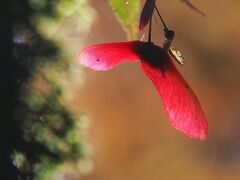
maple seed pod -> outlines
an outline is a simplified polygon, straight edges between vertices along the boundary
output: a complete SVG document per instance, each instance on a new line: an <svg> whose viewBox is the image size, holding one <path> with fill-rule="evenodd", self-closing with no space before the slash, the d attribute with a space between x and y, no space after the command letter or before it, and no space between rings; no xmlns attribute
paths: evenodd
<svg viewBox="0 0 240 180"><path fill-rule="evenodd" d="M175 66L169 54L162 48L153 44L152 42L131 41L127 42L122 42L93 45L82 50L79 55L79 61L81 64L94 70L103 71L109 70L124 62L136 62L140 60L140 63L143 71L152 81L161 97L165 111L172 126L188 136L194 139L202 140L206 139L208 128L207 120L199 102L199 101L189 85L181 75Z"/></svg>
<svg viewBox="0 0 240 180"><path fill-rule="evenodd" d="M146 1L141 14L140 19L139 26L139 30L143 30L150 20L152 16L154 10L155 4L155 0L148 0Z"/></svg>

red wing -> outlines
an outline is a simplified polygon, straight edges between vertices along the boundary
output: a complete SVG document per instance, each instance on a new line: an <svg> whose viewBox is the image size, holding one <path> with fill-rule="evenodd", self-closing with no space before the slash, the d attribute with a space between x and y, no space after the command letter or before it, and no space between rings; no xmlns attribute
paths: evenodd
<svg viewBox="0 0 240 180"><path fill-rule="evenodd" d="M139 26L139 30L143 30L149 21L153 13L155 4L155 0L147 0L144 6L141 14Z"/></svg>
<svg viewBox="0 0 240 180"><path fill-rule="evenodd" d="M134 62L139 60L140 59L138 53L136 52L138 48L142 43L139 41L132 41L128 42L123 42L113 43L94 45L86 48L82 50L79 54L78 58L80 63L85 66L95 70L101 71L105 71L113 68L119 64L125 62Z"/></svg>
<svg viewBox="0 0 240 180"><path fill-rule="evenodd" d="M165 110L172 126L183 133L192 138L202 140L206 139L208 127L207 121L203 111L199 102L196 96L192 90L184 79L178 71L172 61L168 54L163 61L162 65L157 67L143 60L141 64L143 70L150 79L151 79L158 91L164 104ZM161 59L158 60L161 61Z"/></svg>

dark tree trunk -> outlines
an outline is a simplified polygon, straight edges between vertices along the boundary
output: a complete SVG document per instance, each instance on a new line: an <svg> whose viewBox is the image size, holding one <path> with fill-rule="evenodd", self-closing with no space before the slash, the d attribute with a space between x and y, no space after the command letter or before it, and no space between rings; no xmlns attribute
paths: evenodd
<svg viewBox="0 0 240 180"><path fill-rule="evenodd" d="M16 125L12 117L12 112L14 108L15 103L14 102L17 97L18 92L17 87L17 83L14 77L14 75L16 68L12 54L12 29L11 12L12 14L11 7L11 1L4 0L6 1L1 2L1 13L0 20L1 24L0 33L1 38L0 39L0 55L1 53L0 62L0 102L1 100L0 107L0 170L1 174L0 179L13 180L17 180L17 174L16 169L12 163L10 156L15 146L17 133L16 129Z"/></svg>

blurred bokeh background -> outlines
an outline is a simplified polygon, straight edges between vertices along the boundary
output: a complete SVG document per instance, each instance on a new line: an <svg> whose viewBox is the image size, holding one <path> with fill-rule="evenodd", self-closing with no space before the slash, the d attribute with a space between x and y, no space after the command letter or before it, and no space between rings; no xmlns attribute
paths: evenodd
<svg viewBox="0 0 240 180"><path fill-rule="evenodd" d="M107 42L126 41L130 38L141 38L148 31L139 33L135 29L139 14L145 1L129 0L119 0L120 5L116 5L117 0L85 0L54 1L40 0L28 0L15 3L14 42L16 47L14 57L17 60L21 85L17 86L19 99L14 112L14 116L20 129L22 137L15 149L12 156L18 170L26 177L32 177L32 172L37 173L37 179L131 180L162 179L236 180L240 179L240 71L239 49L240 45L240 2L234 0L222 1L212 0L190 1L205 13L204 17L187 6L180 0L157 0L157 5L169 28L175 30L176 36L173 45L182 52L185 59L185 66L179 69L199 98L209 122L209 134L206 141L196 141L189 138L172 128L164 112L161 100L155 88L151 82L142 72L138 63L129 63L123 64L108 72L98 72L82 67L77 61L76 54L83 48L93 44ZM153 22L153 41L159 45L163 44L163 28L160 22ZM130 17L126 19L120 14L126 11ZM37 148L43 148L44 152Z"/></svg>

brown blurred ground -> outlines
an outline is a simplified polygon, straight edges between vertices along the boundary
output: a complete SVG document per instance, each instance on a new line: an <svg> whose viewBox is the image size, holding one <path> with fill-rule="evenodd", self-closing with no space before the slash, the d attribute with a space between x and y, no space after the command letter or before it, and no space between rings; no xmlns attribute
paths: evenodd
<svg viewBox="0 0 240 180"><path fill-rule="evenodd" d="M180 70L197 94L209 120L209 133L208 138L205 142L194 141L183 135L171 127L164 112L160 98L156 90L150 81L141 71L138 63L121 65L115 69L107 72L96 72L85 68L86 75L85 86L76 90L77 97L73 100L75 110L80 109L93 118L89 134L93 153L94 167L93 172L83 179L88 180L155 180L164 179L227 180L235 180L240 179L240 81L240 60L239 56L240 38L240 2L234 0L224 1L191 1L207 14L204 18L190 9L178 0L158 0L158 6L169 26L176 31L175 46L183 52L187 64ZM98 16L87 40L86 46L94 43L120 41L126 41L125 34L106 1L92 0L92 4L96 9ZM154 39L157 44L162 44L162 29L154 23Z"/></svg>

